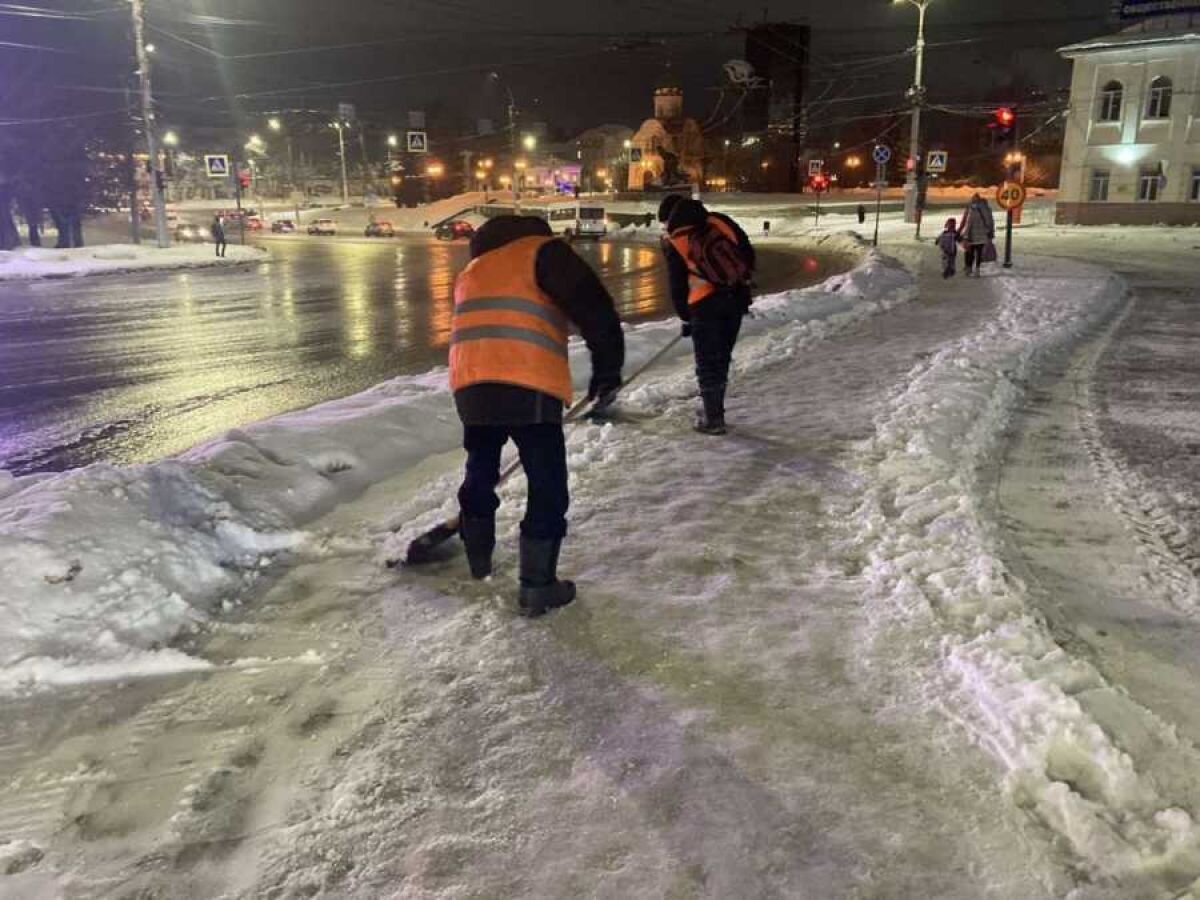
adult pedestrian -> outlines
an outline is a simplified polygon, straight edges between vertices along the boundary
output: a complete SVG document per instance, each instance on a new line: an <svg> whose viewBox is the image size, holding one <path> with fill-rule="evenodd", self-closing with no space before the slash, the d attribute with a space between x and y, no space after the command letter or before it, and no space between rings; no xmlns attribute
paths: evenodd
<svg viewBox="0 0 1200 900"><path fill-rule="evenodd" d="M867 211L865 206L861 203L857 205L856 211L858 223L861 225L865 223Z"/></svg>
<svg viewBox="0 0 1200 900"><path fill-rule="evenodd" d="M537 217L501 216L487 221L470 239L470 262L456 279L450 355L450 382L462 426L467 457L464 480L458 494L462 535L472 576L481 579L491 574L502 449L510 438L516 445L528 482L527 505L521 527L518 608L523 615L534 617L571 602L577 593L574 583L556 578L560 548L567 531L568 481L563 422L564 407L573 399L568 355L568 325L574 322L591 353L592 375L587 396L602 401L619 389L624 355L623 332L611 297L589 265L563 241L555 239L547 223Z"/></svg>
<svg viewBox="0 0 1200 900"><path fill-rule="evenodd" d="M964 275L979 277L980 269L988 244L994 240L995 234L994 218L987 201L976 191L969 202L960 221L958 235L965 249L964 262Z"/></svg>
<svg viewBox="0 0 1200 900"><path fill-rule="evenodd" d="M666 223L667 236L663 243L673 304L682 322L682 334L692 338L698 384L702 406L695 427L701 433L715 435L726 434L725 397L733 350L745 315L751 304L751 281L756 262L754 249L744 231L729 216L708 211L699 201L673 194L663 200L658 217Z"/></svg>
<svg viewBox="0 0 1200 900"><path fill-rule="evenodd" d="M216 256L219 258L225 257L227 245L226 236L222 220L219 215L214 215L210 228L211 235L215 245Z"/></svg>

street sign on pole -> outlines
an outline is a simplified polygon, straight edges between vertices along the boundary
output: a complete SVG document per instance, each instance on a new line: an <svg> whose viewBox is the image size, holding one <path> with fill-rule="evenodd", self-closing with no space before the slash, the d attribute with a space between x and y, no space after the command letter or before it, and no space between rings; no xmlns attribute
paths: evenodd
<svg viewBox="0 0 1200 900"><path fill-rule="evenodd" d="M891 149L885 145L880 144L875 146L872 152L872 156L875 162L881 166L886 165L891 159Z"/></svg>
<svg viewBox="0 0 1200 900"><path fill-rule="evenodd" d="M224 178L229 177L230 173L229 156L225 154L206 154L204 158L206 175L210 178Z"/></svg>
<svg viewBox="0 0 1200 900"><path fill-rule="evenodd" d="M1012 268L1012 239L1014 219L1014 211L1022 206L1026 197L1025 186L1017 182L1006 181L997 190L997 202L1006 212L1004 268Z"/></svg>
<svg viewBox="0 0 1200 900"><path fill-rule="evenodd" d="M809 176L819 175L823 170L824 160L820 159L810 159L808 162L808 172Z"/></svg>
<svg viewBox="0 0 1200 900"><path fill-rule="evenodd" d="M344 102L338 102L338 119L344 123L351 123L355 120L356 114L356 108L352 103Z"/></svg>
<svg viewBox="0 0 1200 900"><path fill-rule="evenodd" d="M423 131L408 131L406 134L406 145L408 152L417 153L424 153L428 152L427 132Z"/></svg>
<svg viewBox="0 0 1200 900"><path fill-rule="evenodd" d="M927 173L945 173L948 163L948 151L942 150L930 150L927 155L926 167L925 168Z"/></svg>
<svg viewBox="0 0 1200 900"><path fill-rule="evenodd" d="M1006 181L998 187L996 196L998 205L1004 210L1012 210L1023 206L1026 198L1026 189L1021 183L1010 181Z"/></svg>

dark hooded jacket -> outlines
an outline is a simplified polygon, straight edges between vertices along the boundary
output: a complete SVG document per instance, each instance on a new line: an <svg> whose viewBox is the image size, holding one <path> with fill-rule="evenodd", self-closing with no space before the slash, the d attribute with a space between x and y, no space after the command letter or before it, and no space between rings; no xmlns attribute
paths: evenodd
<svg viewBox="0 0 1200 900"><path fill-rule="evenodd" d="M686 262L669 242L664 239L663 250L667 264L670 295L677 314L684 321L690 321L693 314L703 316L707 309L739 304L748 310L750 302L750 287L719 290L692 308L688 304L688 268ZM681 198L671 205L666 227L668 234L680 228L703 224L707 217L711 216L727 224L736 235L739 248L749 261L751 272L756 268L756 255L750 240L742 228L732 219L724 214L709 211L698 201L687 198Z"/></svg>
<svg viewBox="0 0 1200 900"><path fill-rule="evenodd" d="M593 377L618 384L624 360L623 332L611 297L591 267L562 240L551 240L539 250L536 260L535 276L538 285L555 303L579 331L591 354ZM455 392L456 407L463 424L509 426L562 422L563 404L559 399L536 390L502 383L480 383ZM546 222L536 217L520 216L501 216L490 220L477 230L470 242L470 254L472 259L522 238L534 236L553 236Z"/></svg>

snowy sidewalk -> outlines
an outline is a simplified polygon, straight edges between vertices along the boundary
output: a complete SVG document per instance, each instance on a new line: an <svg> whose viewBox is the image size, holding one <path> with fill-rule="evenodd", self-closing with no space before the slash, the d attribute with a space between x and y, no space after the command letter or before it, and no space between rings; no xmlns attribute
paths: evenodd
<svg viewBox="0 0 1200 900"><path fill-rule="evenodd" d="M229 244L226 257L216 258L213 244L176 244L164 250L149 244L108 244L71 249L29 248L0 252L0 283L7 282L150 271L157 271L235 265L266 261L267 255L261 248Z"/></svg>
<svg viewBox="0 0 1200 900"><path fill-rule="evenodd" d="M626 407L647 417L639 424L576 427L570 434L574 510L562 567L581 583L578 603L538 623L513 618L510 608L520 487L506 491L497 576L491 584L469 584L461 557L429 572L384 573L377 563L391 548L360 540L386 522L412 522L451 493L460 455L434 457L320 519L324 551L280 577L242 616L209 625L183 650L217 667L210 676L179 675L58 695L51 725L43 696L16 703L0 773L10 786L0 807L0 834L23 838L44 857L8 881L17 889L59 888L70 897L169 890L173 896L342 896L1059 897L1092 881L1078 896L1122 898L1138 859L1085 840L1099 811L1063 798L1070 782L1048 763L1040 729L1064 720L1064 705L1014 657L997 669L984 657L1026 646L1004 642L1024 612L986 556L989 527L975 473L988 464L1027 367L1070 342L1113 304L1103 274L1080 267L1015 279L922 279L919 299L889 310L783 322L747 336L739 348L726 440L690 432L692 377L685 359L629 394ZM1150 798L1146 809L1125 810L1139 840L1192 840L1184 820ZM1038 692L1053 702L1040 711L995 688ZM987 714L1018 753L984 740Z"/></svg>

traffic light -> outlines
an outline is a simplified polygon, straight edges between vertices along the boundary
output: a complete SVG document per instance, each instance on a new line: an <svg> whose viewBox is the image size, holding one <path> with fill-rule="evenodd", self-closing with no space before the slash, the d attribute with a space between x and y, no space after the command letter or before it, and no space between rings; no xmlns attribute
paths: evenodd
<svg viewBox="0 0 1200 900"><path fill-rule="evenodd" d="M1004 106L996 109L993 114L993 119L989 126L993 130L994 140L1003 143L1010 143L1015 133L1017 118L1015 111L1010 107Z"/></svg>
<svg viewBox="0 0 1200 900"><path fill-rule="evenodd" d="M809 177L809 185L811 190L816 193L821 193L827 190L830 182L828 176L822 173L817 173Z"/></svg>
<svg viewBox="0 0 1200 900"><path fill-rule="evenodd" d="M243 170L238 173L238 180L239 184L242 189L249 189L251 182L251 173L247 170Z"/></svg>

